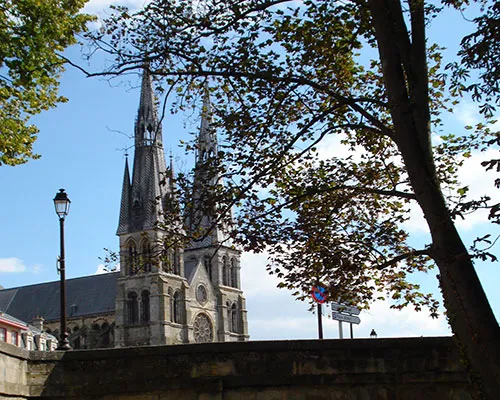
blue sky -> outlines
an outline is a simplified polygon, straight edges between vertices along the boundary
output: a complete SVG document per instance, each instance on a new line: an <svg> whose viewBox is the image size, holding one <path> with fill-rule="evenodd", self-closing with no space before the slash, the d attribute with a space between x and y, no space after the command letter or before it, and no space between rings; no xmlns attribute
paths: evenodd
<svg viewBox="0 0 500 400"><path fill-rule="evenodd" d="M34 148L43 158L17 167L0 167L0 179L2 190L0 198L0 285L10 287L57 280L56 259L59 252L59 227L52 200L59 188L65 188L72 202L66 225L67 278L93 274L98 271L105 248L118 249L118 239L115 235L117 224L124 164L124 150L132 145L132 140L126 135L132 135L139 99L140 77L134 74L113 82L100 79L85 78L78 70L68 69L61 80L61 93L71 100L32 119L41 130ZM307 311L309 305L295 301L287 291L276 289L277 281L265 273L266 255L244 254L242 260L242 285L247 298L249 329L252 339L317 338L316 317ZM426 312L417 313L410 309L399 312L390 310L388 303L380 302L360 315L362 323L354 329L355 337L367 337L373 327L382 336L409 336L449 334L445 319L431 320ZM185 155L178 142L199 128L199 116L166 116L163 129L166 152L172 151L177 170L187 170L194 160L193 155ZM471 184L471 192L479 194L490 193L499 198L493 186L494 175L485 173L478 163L491 154L474 154L460 174L463 182ZM478 263L477 270L497 318L500 318L500 296L496 287L500 276L498 263ZM455 131L479 118L470 102L466 101L457 107L454 114L446 117L448 130ZM459 228L468 244L488 229L498 229L486 224L484 214L459 223ZM449 33L456 32L463 21L457 17L440 21L434 35L446 35L447 40L458 39ZM427 235L422 221L416 212L408 227L417 241L425 243ZM414 277L430 290L437 291L436 273ZM338 337L337 322L324 319L325 338ZM109 0L91 1L87 10L94 12L103 8ZM321 150L328 154L336 151L335 140L323 142ZM80 59L80 48L72 48L66 54L73 59Z"/></svg>

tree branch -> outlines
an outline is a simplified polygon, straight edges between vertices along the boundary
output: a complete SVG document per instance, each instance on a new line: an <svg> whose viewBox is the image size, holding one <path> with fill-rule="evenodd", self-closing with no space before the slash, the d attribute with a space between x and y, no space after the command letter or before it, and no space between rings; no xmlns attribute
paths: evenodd
<svg viewBox="0 0 500 400"><path fill-rule="evenodd" d="M381 264L376 265L377 270L381 270L399 262L412 257L425 255L427 256L431 256L431 249L423 249L421 250L413 250L409 252L401 254L402 255L397 256L392 259L385 262Z"/></svg>

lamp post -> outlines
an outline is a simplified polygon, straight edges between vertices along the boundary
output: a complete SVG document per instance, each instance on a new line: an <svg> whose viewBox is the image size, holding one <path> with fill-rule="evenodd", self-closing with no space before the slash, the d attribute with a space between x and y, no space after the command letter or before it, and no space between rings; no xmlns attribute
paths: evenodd
<svg viewBox="0 0 500 400"><path fill-rule="evenodd" d="M59 218L60 226L60 254L59 261L60 283L60 336L57 350L72 350L68 340L68 334L66 330L66 311L65 262L64 235L64 221L69 211L70 201L64 189L60 189L53 200L54 202L55 210Z"/></svg>

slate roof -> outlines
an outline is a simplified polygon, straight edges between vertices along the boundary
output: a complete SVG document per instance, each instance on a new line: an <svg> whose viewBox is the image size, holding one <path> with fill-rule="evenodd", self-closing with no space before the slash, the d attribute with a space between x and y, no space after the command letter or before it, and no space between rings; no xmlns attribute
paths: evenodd
<svg viewBox="0 0 500 400"><path fill-rule="evenodd" d="M47 321L58 320L60 313L60 281L51 282L0 290L0 310L18 319L29 323L37 316L41 316ZM66 281L67 318L80 317L115 312L116 284L119 272L70 279Z"/></svg>

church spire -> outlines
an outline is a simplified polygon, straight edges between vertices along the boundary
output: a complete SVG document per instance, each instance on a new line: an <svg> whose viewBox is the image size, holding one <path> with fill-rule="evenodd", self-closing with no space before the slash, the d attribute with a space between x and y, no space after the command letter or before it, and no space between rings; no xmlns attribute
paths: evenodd
<svg viewBox="0 0 500 400"><path fill-rule="evenodd" d="M161 128L158 118L151 76L149 70L149 66L147 63L144 67L142 79L140 100L137 118L135 128L135 143L136 147L146 145L156 144L161 146L162 141Z"/></svg>
<svg viewBox="0 0 500 400"><path fill-rule="evenodd" d="M117 231L117 234L119 234L127 232L129 228L130 215L131 193L130 175L129 171L128 160L128 153L125 156L125 167L123 180L122 187L120 210L119 223Z"/></svg>
<svg viewBox="0 0 500 400"><path fill-rule="evenodd" d="M199 166L207 161L208 158L213 158L217 156L218 149L217 148L217 137L214 131L211 129L212 111L208 86L205 86L204 91L203 105L202 109L201 118L200 131L198 139L198 151L196 163Z"/></svg>
<svg viewBox="0 0 500 400"><path fill-rule="evenodd" d="M134 157L131 184L127 161L122 193L120 218L118 234L123 234L154 229L164 213L163 208L167 197L171 191L171 186L165 183L167 172L164 153L162 145L161 126L158 120L150 74L147 63L144 68L137 118L135 122L135 140Z"/></svg>

